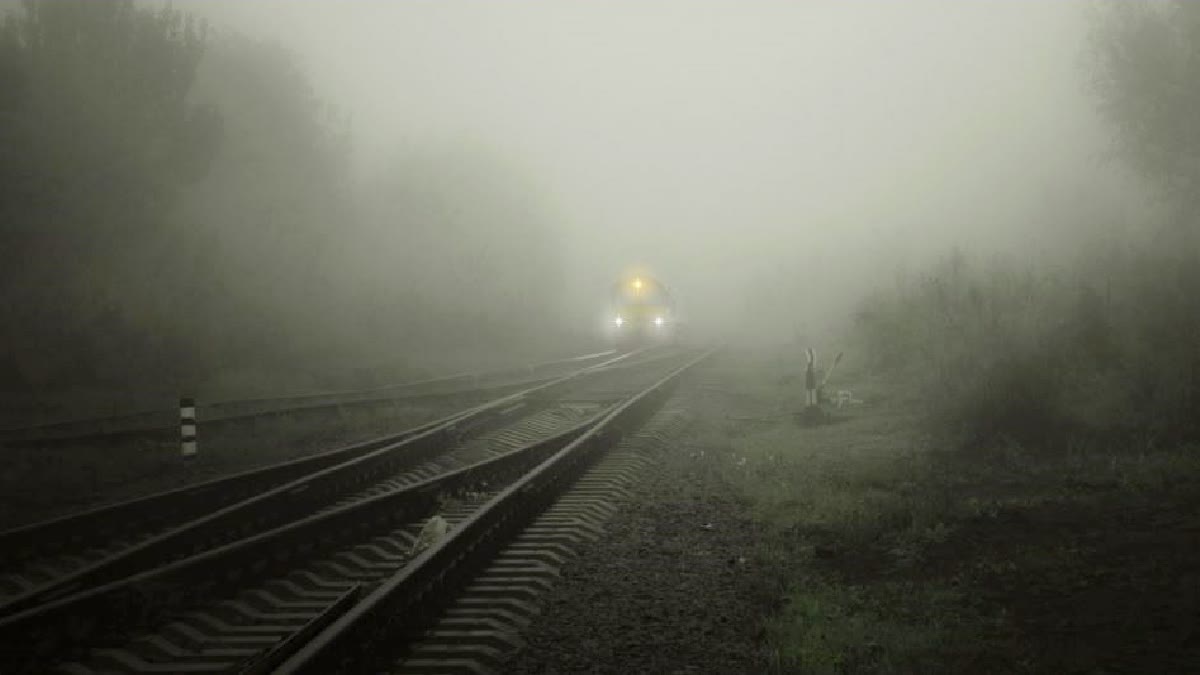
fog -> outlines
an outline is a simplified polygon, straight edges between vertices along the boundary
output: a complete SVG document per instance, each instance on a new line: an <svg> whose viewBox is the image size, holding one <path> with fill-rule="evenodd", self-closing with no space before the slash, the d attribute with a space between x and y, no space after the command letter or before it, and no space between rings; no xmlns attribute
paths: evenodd
<svg viewBox="0 0 1200 675"><path fill-rule="evenodd" d="M598 302L611 279L633 263L657 271L694 319L756 320L739 312L751 302L759 312L839 312L876 272L891 273L897 263L954 245L1005 250L1060 242L1044 225L1045 209L1064 200L1085 203L1112 192L1111 168L1102 161L1106 143L1084 89L1081 62L1086 26L1082 2L1035 2L573 3L202 2L181 5L210 17L215 24L280 42L299 54L318 94L352 115L357 176L367 178L394 154L415 146L473 146L485 149L536 190L564 243L570 307Z"/></svg>
<svg viewBox="0 0 1200 675"><path fill-rule="evenodd" d="M1036 672L1198 672L1200 443L1200 0L0 0L0 529L0 637L0 671L421 672L454 662L530 672L835 672L979 672L1015 664ZM498 592L547 608L536 623L475 611ZM579 543L580 565L562 543Z"/></svg>
<svg viewBox="0 0 1200 675"><path fill-rule="evenodd" d="M7 284L13 321L41 327L10 333L6 377L34 389L63 385L83 370L112 383L149 362L123 354L102 368L65 362L47 334L67 342L123 331L146 343L129 353L161 353L154 362L191 363L178 382L296 361L376 365L396 360L427 362L444 350L552 350L559 338L595 339L613 281L630 269L647 270L670 287L693 336L787 339L843 321L863 294L957 246L979 256L1068 254L1085 235L1132 226L1146 209L1140 186L1110 160L1112 142L1088 91L1088 4L1067 1L523 3L462 2L146 0L138 8L173 8L207 21L202 53L184 58L178 90L193 109L154 133L186 128L187 174L155 199L131 198L101 215L87 198L59 200L65 154L77 153L80 171L108 171L112 155L102 144L48 148L45 199L18 214L26 222L103 223L125 234L129 217L163 225L122 239L99 235L95 260L70 267L77 276L57 291L58 267L19 263ZM119 76L99 71L79 80L91 88L60 92L65 76L46 77L47 94L29 99L35 144L80 133L68 115L35 110L70 110L114 139L135 144L141 111L104 88L108 78L125 78L134 92L161 75L152 58L131 57ZM51 234L12 240L20 260L49 260L72 240ZM82 49L65 71L103 70L105 62ZM136 187L162 172L152 153L129 183ZM112 3L45 3L61 7L124 6ZM147 286L149 263L166 274ZM177 310L180 297L194 298L186 317ZM16 288L48 294L39 305Z"/></svg>

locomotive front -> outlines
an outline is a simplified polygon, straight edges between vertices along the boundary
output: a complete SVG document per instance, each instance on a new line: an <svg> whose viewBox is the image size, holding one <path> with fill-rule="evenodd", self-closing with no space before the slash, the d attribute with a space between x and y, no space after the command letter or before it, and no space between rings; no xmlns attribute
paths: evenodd
<svg viewBox="0 0 1200 675"><path fill-rule="evenodd" d="M619 282L614 286L611 313L611 330L619 347L630 347L651 343L671 341L675 332L675 312L674 303L666 288L656 280L644 275L637 275Z"/></svg>

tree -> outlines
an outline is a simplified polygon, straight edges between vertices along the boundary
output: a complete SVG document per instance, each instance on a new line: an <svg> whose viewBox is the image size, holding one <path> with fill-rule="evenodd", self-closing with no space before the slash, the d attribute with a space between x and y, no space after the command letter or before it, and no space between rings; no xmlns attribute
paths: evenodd
<svg viewBox="0 0 1200 675"><path fill-rule="evenodd" d="M122 293L111 285L130 245L160 225L179 187L203 175L221 136L221 118L214 108L189 104L187 96L205 45L205 27L177 10L140 8L131 0L24 0L18 9L0 17L0 151L0 323L9 327L0 336L0 351L19 362L27 381L69 345L87 342L80 337L94 319L110 324Z"/></svg>
<svg viewBox="0 0 1200 675"><path fill-rule="evenodd" d="M212 108L189 106L186 98L203 51L205 29L189 17L168 7L155 11L136 7L132 0L93 2L85 0L25 0L20 11L6 17L0 35L1 76L5 78L3 109L6 147L13 149L0 167L5 195L0 221L10 235L80 235L101 226L114 229L100 236L153 225L176 187L203 174L220 134L220 118Z"/></svg>
<svg viewBox="0 0 1200 675"><path fill-rule="evenodd" d="M1179 213L1190 216L1200 204L1200 108L1200 3L1183 0L1167 2L1112 2L1102 7L1094 19L1091 44L1092 86L1101 113L1116 129L1116 148L1120 156L1159 189Z"/></svg>
<svg viewBox="0 0 1200 675"><path fill-rule="evenodd" d="M262 367L284 361L296 362L312 341L322 341L335 312L347 302L337 284L330 280L330 252L338 240L354 236L346 183L349 147L347 120L333 107L320 99L292 53L282 47L233 32L212 36L196 74L191 98L220 110L225 121L222 148L214 155L209 175L182 190L170 216L173 246L207 254L199 276L190 279L194 310L189 317L161 316L153 320L171 328L194 322L188 353L227 368ZM290 336L282 342L276 337L281 330Z"/></svg>

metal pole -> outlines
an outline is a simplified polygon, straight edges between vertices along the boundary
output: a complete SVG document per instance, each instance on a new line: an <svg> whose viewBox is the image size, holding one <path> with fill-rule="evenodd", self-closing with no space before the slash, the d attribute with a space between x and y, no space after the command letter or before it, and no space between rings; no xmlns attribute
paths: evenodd
<svg viewBox="0 0 1200 675"><path fill-rule="evenodd" d="M816 406L817 402L815 364L815 352L811 347L806 350L807 363L805 376L806 394L806 406L811 407Z"/></svg>

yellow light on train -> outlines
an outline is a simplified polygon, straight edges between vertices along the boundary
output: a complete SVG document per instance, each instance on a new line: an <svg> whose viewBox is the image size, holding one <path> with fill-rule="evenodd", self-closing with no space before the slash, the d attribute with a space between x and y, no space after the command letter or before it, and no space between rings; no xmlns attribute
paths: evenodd
<svg viewBox="0 0 1200 675"><path fill-rule="evenodd" d="M615 325L619 328L623 325L624 321L623 317L619 316L617 316L614 321Z"/></svg>
<svg viewBox="0 0 1200 675"><path fill-rule="evenodd" d="M643 286L643 281L639 278L635 278L633 282L633 288L637 291L641 290Z"/></svg>

